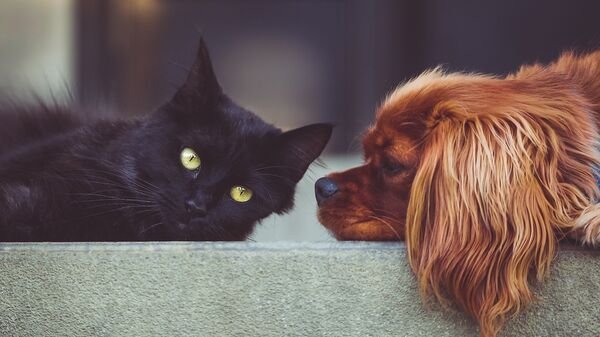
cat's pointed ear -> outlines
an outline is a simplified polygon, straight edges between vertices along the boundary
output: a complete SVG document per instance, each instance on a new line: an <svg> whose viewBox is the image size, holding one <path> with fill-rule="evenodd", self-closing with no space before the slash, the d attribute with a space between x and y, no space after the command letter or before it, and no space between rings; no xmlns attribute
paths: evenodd
<svg viewBox="0 0 600 337"><path fill-rule="evenodd" d="M296 182L300 180L310 165L322 152L331 137L333 126L330 124L323 123L309 125L285 132L279 135L278 144L279 154L280 158L279 161L289 174L289 178Z"/></svg>
<svg viewBox="0 0 600 337"><path fill-rule="evenodd" d="M217 98L221 96L222 91L215 75L207 47L203 39L201 37L195 59L190 69L185 82L176 93L171 103L191 103L195 105L203 105L211 103Z"/></svg>

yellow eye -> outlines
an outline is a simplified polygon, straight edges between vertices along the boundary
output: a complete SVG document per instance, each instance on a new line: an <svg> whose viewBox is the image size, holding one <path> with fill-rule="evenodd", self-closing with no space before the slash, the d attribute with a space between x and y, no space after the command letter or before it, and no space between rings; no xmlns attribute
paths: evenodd
<svg viewBox="0 0 600 337"><path fill-rule="evenodd" d="M180 158L181 162L184 167L189 170L195 170L199 168L201 164L201 161L195 151L190 148L185 148L181 151Z"/></svg>
<svg viewBox="0 0 600 337"><path fill-rule="evenodd" d="M238 202L245 202L249 201L252 197L253 193L251 189L241 186L233 186L230 191L230 195L232 199Z"/></svg>

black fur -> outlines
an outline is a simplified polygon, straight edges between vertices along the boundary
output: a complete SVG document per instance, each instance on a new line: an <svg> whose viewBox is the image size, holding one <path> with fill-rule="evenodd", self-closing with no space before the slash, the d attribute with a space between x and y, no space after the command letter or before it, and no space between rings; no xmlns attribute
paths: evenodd
<svg viewBox="0 0 600 337"><path fill-rule="evenodd" d="M133 120L103 120L88 122L80 120L68 109L38 107L31 109L0 107L0 241L127 241L150 240L244 240L251 232L256 222L274 212L284 212L292 207L295 186L314 159L321 153L331 134L331 125L315 124L284 133L234 103L222 93L213 72L206 48L201 40L198 55L185 83L170 102L144 118ZM183 147L192 147L203 161L198 172L188 171L181 165L179 154ZM234 202L228 194L232 185L246 185L254 191L253 199L245 203ZM190 216L184 204L185 199L192 199L207 206L207 216Z"/></svg>

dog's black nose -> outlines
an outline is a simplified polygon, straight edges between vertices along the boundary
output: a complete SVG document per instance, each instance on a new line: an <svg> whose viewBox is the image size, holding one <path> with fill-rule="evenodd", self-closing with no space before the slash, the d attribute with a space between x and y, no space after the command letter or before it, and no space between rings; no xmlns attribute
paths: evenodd
<svg viewBox="0 0 600 337"><path fill-rule="evenodd" d="M315 184L315 193L318 205L338 192L338 187L333 180L328 178L324 177L317 180Z"/></svg>

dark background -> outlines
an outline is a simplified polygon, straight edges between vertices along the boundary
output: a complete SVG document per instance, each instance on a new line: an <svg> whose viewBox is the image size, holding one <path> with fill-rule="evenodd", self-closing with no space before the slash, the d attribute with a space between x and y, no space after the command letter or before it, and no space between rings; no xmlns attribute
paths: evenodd
<svg viewBox="0 0 600 337"><path fill-rule="evenodd" d="M243 106L252 110L267 121L285 129L321 121L337 123L332 141L321 158L325 166L313 165L298 185L294 210L285 215L273 215L264 220L251 237L257 241L325 241L333 239L317 221L315 214L314 181L324 175L360 164L360 134L372 121L376 107L397 85L428 68L443 64L447 69L502 74L516 70L523 63L551 61L567 48L582 51L600 48L600 0L548 1L382 0L206 0L0 0L0 103L4 96L26 100L35 94L44 99L79 103L82 113L134 116L149 112L168 100L177 86L181 84L192 61L200 34L207 41L219 79L226 93Z"/></svg>
<svg viewBox="0 0 600 337"><path fill-rule="evenodd" d="M600 48L600 1L456 1L432 0L428 1L288 0L220 0L208 1L174 0L88 0L75 2L75 96L81 104L93 106L101 102L129 114L145 113L166 100L185 76L185 69L191 63L199 36L203 35L209 45L217 73L226 91L238 102L251 108L265 119L285 128L322 120L337 123L335 137L328 150L336 153L357 149L352 140L372 121L374 109L396 85L428 68L442 64L448 69L503 74L516 70L522 63L547 62L568 48L582 51Z"/></svg>

